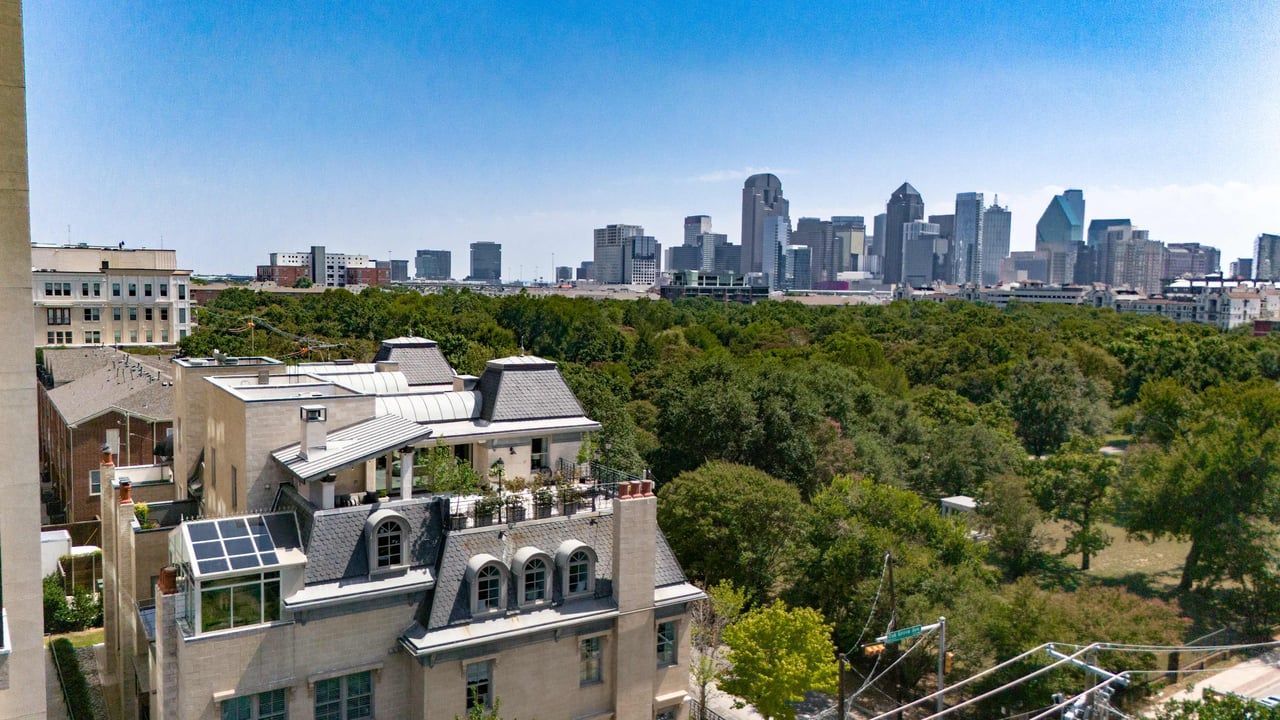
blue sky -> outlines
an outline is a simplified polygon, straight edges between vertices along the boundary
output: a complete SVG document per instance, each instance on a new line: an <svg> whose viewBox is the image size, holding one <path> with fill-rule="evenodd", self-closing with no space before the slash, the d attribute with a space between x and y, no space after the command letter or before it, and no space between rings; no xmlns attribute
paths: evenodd
<svg viewBox="0 0 1280 720"><path fill-rule="evenodd" d="M618 3L73 3L48 0L25 4L33 239L178 248L180 264L200 272L249 272L270 253L324 244L332 250L409 259L417 248L453 249L455 276L466 275L466 245L478 239L504 243L504 277L528 279L591 257L591 229L609 223L642 224L665 245L680 243L684 215L705 213L737 242L742 181L754 171L778 173L795 217L881 213L889 194L906 179L922 192L928 213L951 213L956 192L982 190L1013 209L1015 249L1032 245L1034 224L1053 193L1067 186L1084 188L1089 218L1126 216L1168 242L1203 241L1223 248L1224 261L1249 253L1258 232L1280 232L1280 3L1246 0L1230 3L744 3L696 4Z"/></svg>

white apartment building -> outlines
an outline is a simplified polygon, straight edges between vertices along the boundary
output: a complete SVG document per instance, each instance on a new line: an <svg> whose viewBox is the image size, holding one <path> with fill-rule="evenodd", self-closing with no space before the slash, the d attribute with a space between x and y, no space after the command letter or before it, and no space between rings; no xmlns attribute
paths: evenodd
<svg viewBox="0 0 1280 720"><path fill-rule="evenodd" d="M32 291L35 321L34 343L37 347L95 345L166 345L175 343L189 334L195 323L189 300L190 270L176 269L176 250L33 244L31 248L32 264Z"/></svg>

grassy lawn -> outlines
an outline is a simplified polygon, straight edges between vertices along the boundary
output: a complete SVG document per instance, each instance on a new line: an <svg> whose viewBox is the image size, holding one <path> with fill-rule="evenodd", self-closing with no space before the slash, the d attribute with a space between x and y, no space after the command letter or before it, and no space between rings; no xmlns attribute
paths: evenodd
<svg viewBox="0 0 1280 720"><path fill-rule="evenodd" d="M1150 592L1165 594L1174 590L1180 578L1183 564L1191 543L1164 539L1151 543L1127 539L1123 529L1110 525L1102 524L1112 539L1112 544L1093 558L1088 575L1104 580L1117 581L1136 590L1144 586ZM1062 523L1050 522L1041 524L1039 531L1048 541L1045 549L1052 553L1061 552L1067 535L1066 527ZM1072 567L1079 568L1080 556L1076 554L1064 557L1063 562Z"/></svg>
<svg viewBox="0 0 1280 720"><path fill-rule="evenodd" d="M104 642L105 632L103 628L96 628L88 630L60 635L46 637L46 647L55 637L66 637L76 648L90 647Z"/></svg>

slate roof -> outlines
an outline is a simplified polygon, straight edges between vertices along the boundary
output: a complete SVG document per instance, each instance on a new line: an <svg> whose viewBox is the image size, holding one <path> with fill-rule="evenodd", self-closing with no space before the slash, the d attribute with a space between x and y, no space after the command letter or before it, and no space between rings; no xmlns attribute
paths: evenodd
<svg viewBox="0 0 1280 720"><path fill-rule="evenodd" d="M278 496L277 510L292 510L297 517L307 561L304 581L308 585L357 578L366 578L369 572L365 528L365 523L371 513L383 509L390 509L402 515L409 523L409 536L406 541L410 568L434 567L439 553L439 545L443 538L443 500L420 498L322 510L316 509L291 487L284 487Z"/></svg>
<svg viewBox="0 0 1280 720"><path fill-rule="evenodd" d="M595 590L595 597L606 597L612 595L613 514L574 515L566 519L518 523L513 527L502 526L452 533L445 538L445 547L440 559L435 590L429 595L425 626L428 631L470 621L469 590L465 576L467 565L472 557L486 552L508 564L517 551L524 547L534 547L554 557L559 546L566 540L577 540L590 547L597 554ZM515 582L508 581L508 606L515 607ZM553 601L560 601L558 583L553 583Z"/></svg>
<svg viewBox="0 0 1280 720"><path fill-rule="evenodd" d="M542 419L583 416L585 412L557 369L556 363L534 356L518 356L489 361L477 385L483 399L481 418L488 422Z"/></svg>
<svg viewBox="0 0 1280 720"><path fill-rule="evenodd" d="M452 384L455 371L447 362L435 341L419 337L400 337L383 341L374 359L376 361L389 361L398 363L400 372L404 374L410 385L423 385Z"/></svg>
<svg viewBox="0 0 1280 720"><path fill-rule="evenodd" d="M127 362L121 357L91 369L73 381L58 385L48 392L48 397L68 425L73 426L113 409L159 421L167 421L173 419L173 389L168 375L153 367L143 365L131 359ZM72 360L71 366L81 369L87 367L87 357Z"/></svg>

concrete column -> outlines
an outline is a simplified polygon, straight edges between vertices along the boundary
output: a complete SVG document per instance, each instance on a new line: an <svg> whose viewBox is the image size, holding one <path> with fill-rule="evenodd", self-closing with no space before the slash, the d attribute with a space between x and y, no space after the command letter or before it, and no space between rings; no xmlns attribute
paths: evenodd
<svg viewBox="0 0 1280 720"><path fill-rule="evenodd" d="M178 629L176 621L176 611L178 603L183 602L183 595L173 594L156 593L156 661L151 676L155 700L155 705L151 709L152 718L176 718L178 711L179 676L178 667Z"/></svg>
<svg viewBox="0 0 1280 720"><path fill-rule="evenodd" d="M402 450L400 454L401 462L401 499L406 500L411 499L413 480L413 470L415 459L415 454L412 448L407 448L407 452Z"/></svg>
<svg viewBox="0 0 1280 720"><path fill-rule="evenodd" d="M384 478L385 488L385 493L389 498L393 486L394 470L394 453L388 453L385 457Z"/></svg>

